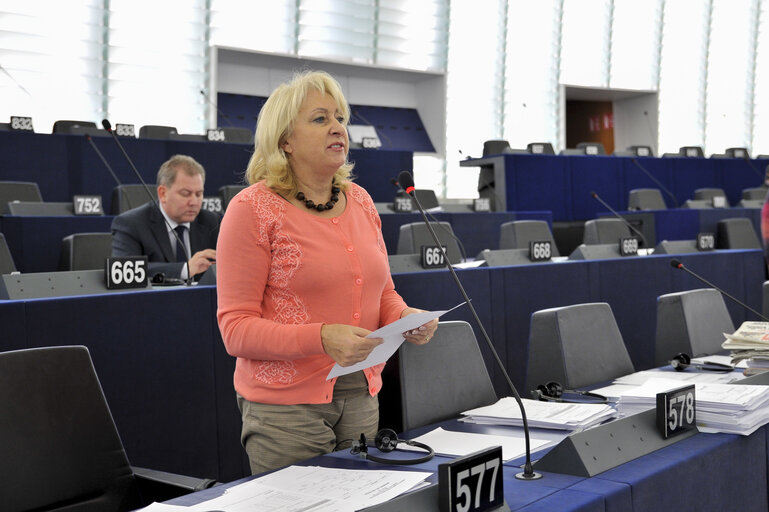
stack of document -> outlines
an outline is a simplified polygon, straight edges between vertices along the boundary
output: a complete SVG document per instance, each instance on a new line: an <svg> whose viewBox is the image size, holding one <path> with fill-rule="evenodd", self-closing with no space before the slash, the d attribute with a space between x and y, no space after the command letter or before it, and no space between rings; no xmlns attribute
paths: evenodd
<svg viewBox="0 0 769 512"><path fill-rule="evenodd" d="M695 383L696 415L697 427L704 432L721 432L748 435L769 422L769 386L713 383ZM621 394L617 403L617 408L620 415L625 416L656 407L656 394L691 384L691 383L662 378L648 380L643 384L629 389Z"/></svg>
<svg viewBox="0 0 769 512"><path fill-rule="evenodd" d="M584 429L603 422L616 416L616 410L607 404L581 404L554 402L546 402L527 399L522 399L529 427L566 430L577 430ZM517 403L513 397L506 397L491 405L465 411L460 421L482 424L497 425L522 426L521 412Z"/></svg>
<svg viewBox="0 0 769 512"><path fill-rule="evenodd" d="M741 361L746 360L749 367L756 367L769 368L769 322L760 322L750 321L748 322L743 322L737 331L731 334L724 333L726 339L722 345L723 348L731 351L732 365Z"/></svg>

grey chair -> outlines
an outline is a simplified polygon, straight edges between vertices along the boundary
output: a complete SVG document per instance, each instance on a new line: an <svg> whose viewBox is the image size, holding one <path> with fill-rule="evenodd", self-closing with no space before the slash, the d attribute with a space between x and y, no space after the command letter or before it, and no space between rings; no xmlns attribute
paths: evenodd
<svg viewBox="0 0 769 512"><path fill-rule="evenodd" d="M229 203L235 195L247 187L247 185L225 185L220 187L218 191L220 196L222 199L222 206L225 211Z"/></svg>
<svg viewBox="0 0 769 512"><path fill-rule="evenodd" d="M59 267L59 271L97 270L105 268L105 259L111 256L112 246L112 237L111 233L76 233L67 236L62 239Z"/></svg>
<svg viewBox="0 0 769 512"><path fill-rule="evenodd" d="M249 128L231 127L220 127L219 129L223 131L225 136L225 142L232 143L237 143L254 144L254 134Z"/></svg>
<svg viewBox="0 0 769 512"><path fill-rule="evenodd" d="M441 270L439 269L423 269L421 262L421 254L388 254L388 260L391 274L415 272L420 272L436 270Z"/></svg>
<svg viewBox="0 0 769 512"><path fill-rule="evenodd" d="M401 225L400 228L396 254L421 254L421 246L435 246L435 242L432 237L426 226L423 222L415 222ZM442 245L446 247L446 253L449 260L452 264L460 263L463 258L459 244L455 237L450 223L446 222L431 222L434 231Z"/></svg>
<svg viewBox="0 0 769 512"><path fill-rule="evenodd" d="M668 364L671 359L679 353L685 353L691 356L714 354L722 351L721 345L724 340L723 333L730 333L734 331L734 325L725 304L721 293L711 288L705 288L660 295L657 300L657 311L655 345L655 364L660 365Z"/></svg>
<svg viewBox="0 0 769 512"><path fill-rule="evenodd" d="M18 216L53 217L74 216L73 202L41 202L15 201L8 203L8 214Z"/></svg>
<svg viewBox="0 0 769 512"><path fill-rule="evenodd" d="M761 249L762 245L751 220L743 217L721 219L717 224L716 241L716 248L723 249Z"/></svg>
<svg viewBox="0 0 769 512"><path fill-rule="evenodd" d="M488 140L484 142L483 147L482 156L486 156L505 153L510 149L510 143L506 140Z"/></svg>
<svg viewBox="0 0 769 512"><path fill-rule="evenodd" d="M630 190L628 194L628 210L662 210L667 209L667 207L660 190L655 188L640 188Z"/></svg>
<svg viewBox="0 0 769 512"><path fill-rule="evenodd" d="M574 249L570 254L568 258L570 260L593 260L617 258L621 257L619 241L615 243L605 244L581 244Z"/></svg>
<svg viewBox="0 0 769 512"><path fill-rule="evenodd" d="M216 483L212 480L194 478L131 467L125 452L87 348L83 346L60 346L28 349L0 353L0 408L3 412L3 419L0 423L0 437L3 441L3 456L0 460L0 477L3 483L3 511L14 512L34 510L61 511L127 511L209 487Z"/></svg>
<svg viewBox="0 0 769 512"><path fill-rule="evenodd" d="M557 257L560 255L556 246L553 235L547 222L539 220L520 220L503 223L500 227L499 249L528 249L530 241L551 241L551 255Z"/></svg>
<svg viewBox="0 0 769 512"><path fill-rule="evenodd" d="M762 199L741 199L737 206L741 208L758 209L762 209L765 201Z"/></svg>
<svg viewBox="0 0 769 512"><path fill-rule="evenodd" d="M52 133L57 134L55 133L61 134L84 133L81 131L76 131L76 129L83 128L94 131L98 130L96 122L72 120L55 120L52 130Z"/></svg>
<svg viewBox="0 0 769 512"><path fill-rule="evenodd" d="M555 153L554 149L552 144L548 142L534 142L527 144L527 152L533 154L541 154L554 155Z"/></svg>
<svg viewBox="0 0 769 512"><path fill-rule="evenodd" d="M678 156L685 157L697 157L701 158L704 157L704 153L702 147L698 146L681 146L679 150Z"/></svg>
<svg viewBox="0 0 769 512"><path fill-rule="evenodd" d="M728 199L727 201L725 192L722 188L709 187L705 188L700 188L695 190L693 200L700 200L709 201L713 204L714 198L723 197L724 207L729 207Z"/></svg>
<svg viewBox="0 0 769 512"><path fill-rule="evenodd" d="M11 274L17 270L11 253L7 244L4 233L0 233L0 275Z"/></svg>
<svg viewBox="0 0 769 512"><path fill-rule="evenodd" d="M435 193L433 189L415 189L414 193L416 197L423 209L427 210L439 207L440 204ZM413 210L418 210L415 204Z"/></svg>
<svg viewBox="0 0 769 512"><path fill-rule="evenodd" d="M476 260L485 260L485 266L492 267L506 266L523 265L545 262L549 260L535 261L530 260L530 249L504 249L494 250L486 249L482 251L476 256Z"/></svg>
<svg viewBox="0 0 769 512"><path fill-rule="evenodd" d="M633 235L627 225L622 220L615 218L599 218L586 221L583 236L583 243L587 245L604 244L619 244L619 240L624 237L629 237Z"/></svg>
<svg viewBox="0 0 769 512"><path fill-rule="evenodd" d="M611 380L635 371L609 304L605 303L584 303L536 311L531 315L526 380L526 396L539 385L552 381L559 382L565 389L576 389Z"/></svg>
<svg viewBox="0 0 769 512"><path fill-rule="evenodd" d="M655 248L654 253L655 255L662 254L677 254L694 253L698 252L696 244L696 240L662 240Z"/></svg>
<svg viewBox="0 0 769 512"><path fill-rule="evenodd" d="M9 212L7 204L13 201L38 202L42 202L43 200L37 183L33 182L7 181L0 181L0 214L5 214Z"/></svg>
<svg viewBox="0 0 769 512"><path fill-rule="evenodd" d="M124 184L114 187L112 193L111 206L110 211L113 216L135 208L142 205L151 200L144 186L140 184ZM157 188L150 185L149 190L156 201L157 199Z"/></svg>
<svg viewBox="0 0 769 512"><path fill-rule="evenodd" d="M439 323L438 329L430 342L424 345L403 343L398 352L401 405L403 429L407 430L455 417L465 410L492 404L498 399L472 328L466 321L448 321Z"/></svg>
<svg viewBox="0 0 769 512"><path fill-rule="evenodd" d="M174 126L152 125L145 125L140 128L139 133L139 138L162 139L169 139L171 134L178 134L177 130Z"/></svg>
<svg viewBox="0 0 769 512"><path fill-rule="evenodd" d="M746 188L742 190L742 199L749 200L764 200L767 194L768 187L762 186L760 187Z"/></svg>
<svg viewBox="0 0 769 512"><path fill-rule="evenodd" d="M577 149L583 150L583 154L588 155L606 155L605 149L602 143L596 142L581 142L577 144Z"/></svg>
<svg viewBox="0 0 769 512"><path fill-rule="evenodd" d="M701 200L687 199L679 208L686 209L709 209L713 208L713 200Z"/></svg>
<svg viewBox="0 0 769 512"><path fill-rule="evenodd" d="M726 157L732 158L736 158L749 159L750 157L747 148L741 147L732 147L726 149L724 153Z"/></svg>

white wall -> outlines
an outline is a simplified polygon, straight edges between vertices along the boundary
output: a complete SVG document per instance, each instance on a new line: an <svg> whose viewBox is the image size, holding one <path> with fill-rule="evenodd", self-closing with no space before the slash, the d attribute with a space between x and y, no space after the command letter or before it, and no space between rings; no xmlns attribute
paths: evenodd
<svg viewBox="0 0 769 512"><path fill-rule="evenodd" d="M209 81L209 96L215 99L218 92L263 96L268 96L279 84L289 80L294 73L302 69L324 70L331 74L339 81L348 102L352 104L416 109L437 152L436 156L442 157L445 140L446 81L444 73L415 72L313 59L303 59L287 55L278 55L235 49L215 47L211 53L211 75ZM209 122L212 127L216 124L216 111L210 108Z"/></svg>

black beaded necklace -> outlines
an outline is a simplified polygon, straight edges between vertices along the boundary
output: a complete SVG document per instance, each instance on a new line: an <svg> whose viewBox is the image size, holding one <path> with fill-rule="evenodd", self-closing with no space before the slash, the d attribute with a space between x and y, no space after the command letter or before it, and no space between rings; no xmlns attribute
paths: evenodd
<svg viewBox="0 0 769 512"><path fill-rule="evenodd" d="M307 208L316 210L320 212L327 210L331 210L338 201L339 197L340 188L335 185L332 179L331 198L324 204L316 204L311 199L307 199L304 193L300 191L295 196L299 201L303 201Z"/></svg>

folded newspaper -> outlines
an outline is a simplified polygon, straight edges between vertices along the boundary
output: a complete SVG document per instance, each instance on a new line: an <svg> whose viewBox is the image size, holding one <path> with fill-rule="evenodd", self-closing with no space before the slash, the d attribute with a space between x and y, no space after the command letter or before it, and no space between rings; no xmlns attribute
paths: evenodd
<svg viewBox="0 0 769 512"><path fill-rule="evenodd" d="M748 321L742 323L740 327L732 334L723 333L726 338L721 347L731 351L731 359L732 365L744 360L749 361L749 366L754 367L759 367L766 366L766 361L769 360L769 322Z"/></svg>
<svg viewBox="0 0 769 512"><path fill-rule="evenodd" d="M610 406L603 404L582 404L538 401L527 399L522 399L529 427L568 430L575 430L587 428L601 423L616 416L616 411ZM522 426L521 411L513 397L504 397L494 404L487 406L465 411L459 421L480 424Z"/></svg>

